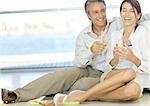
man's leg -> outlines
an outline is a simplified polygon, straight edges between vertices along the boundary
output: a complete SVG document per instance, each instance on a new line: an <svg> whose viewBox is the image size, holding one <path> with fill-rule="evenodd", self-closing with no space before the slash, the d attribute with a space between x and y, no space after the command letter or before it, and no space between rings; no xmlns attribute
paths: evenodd
<svg viewBox="0 0 150 106"><path fill-rule="evenodd" d="M17 96L17 100L15 101L26 101L34 99L45 95L54 94L58 92L62 92L67 90L79 79L85 76L86 76L86 69L83 69L71 67L72 68L65 68L62 70L56 71L52 73L50 73L39 78L33 81L25 86L21 88L19 88L15 90L14 91Z"/></svg>
<svg viewBox="0 0 150 106"><path fill-rule="evenodd" d="M100 82L100 78L99 78L85 77L80 79L76 82L75 83L72 87L71 87L69 91L78 90L86 91L87 90Z"/></svg>
<svg viewBox="0 0 150 106"><path fill-rule="evenodd" d="M103 72L99 71L96 70L89 66L87 68L88 72L88 76L80 79L77 81L75 83L70 89L69 91L78 90L86 91L87 90L100 82L100 76L101 76Z"/></svg>

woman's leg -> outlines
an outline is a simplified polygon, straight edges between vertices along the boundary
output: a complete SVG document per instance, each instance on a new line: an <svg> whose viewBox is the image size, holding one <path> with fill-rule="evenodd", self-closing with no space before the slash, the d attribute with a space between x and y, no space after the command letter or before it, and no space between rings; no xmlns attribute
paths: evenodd
<svg viewBox="0 0 150 106"><path fill-rule="evenodd" d="M109 72L104 79L105 80L107 80L113 77L115 76L113 75L116 75L123 72L123 71L127 71L125 70L113 70ZM114 88L118 88L126 84L128 82L119 82L121 83L116 83L116 84L108 88L103 90L103 92L105 92L109 91Z"/></svg>
<svg viewBox="0 0 150 106"><path fill-rule="evenodd" d="M106 79L107 80L105 80L102 82L93 87L87 91L85 91L85 93L79 96L74 97L72 96L67 99L67 101L77 101L82 102L86 100L88 100L88 98L93 97L98 93L99 95L102 94L115 90L119 88L129 82L133 80L135 77L136 76L134 71L131 69L124 69L120 70L120 72L111 75L111 74L108 75Z"/></svg>
<svg viewBox="0 0 150 106"><path fill-rule="evenodd" d="M98 100L111 101L126 100L134 100L139 98L141 91L140 86L135 82L131 82L129 83L125 84L127 85L122 86L119 88L112 91L107 92L102 94L97 93L97 94L93 96L88 98L87 100Z"/></svg>
<svg viewBox="0 0 150 106"><path fill-rule="evenodd" d="M136 76L135 72L131 69L122 69L124 70L120 70L120 72L115 74L111 77L110 75L109 79L107 75L107 79L93 87L86 92L86 96L89 97L98 93L96 92L99 92L99 94L102 93L100 94L111 91L120 87L129 82L133 80Z"/></svg>

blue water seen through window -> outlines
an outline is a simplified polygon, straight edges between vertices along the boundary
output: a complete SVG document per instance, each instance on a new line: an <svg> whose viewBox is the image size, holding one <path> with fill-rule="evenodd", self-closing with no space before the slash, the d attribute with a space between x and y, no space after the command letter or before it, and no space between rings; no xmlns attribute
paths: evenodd
<svg viewBox="0 0 150 106"><path fill-rule="evenodd" d="M1 49L0 55L15 55L36 54L47 53L70 52L74 52L75 44L76 34L74 33L65 33L67 34L55 35L57 34L50 35L52 34L46 35L32 35L14 36L6 36L0 37L0 51Z"/></svg>

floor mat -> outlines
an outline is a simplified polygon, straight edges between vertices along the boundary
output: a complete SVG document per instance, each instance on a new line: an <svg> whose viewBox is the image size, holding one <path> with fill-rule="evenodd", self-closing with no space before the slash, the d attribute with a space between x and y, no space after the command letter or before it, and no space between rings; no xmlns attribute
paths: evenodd
<svg viewBox="0 0 150 106"><path fill-rule="evenodd" d="M36 101L22 102L9 104L0 104L0 106L55 106L52 101L49 101L46 100L42 101Z"/></svg>

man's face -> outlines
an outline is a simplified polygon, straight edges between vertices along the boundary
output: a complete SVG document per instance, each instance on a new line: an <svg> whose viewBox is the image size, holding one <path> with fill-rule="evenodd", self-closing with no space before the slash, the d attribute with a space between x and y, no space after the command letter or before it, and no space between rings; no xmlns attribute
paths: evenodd
<svg viewBox="0 0 150 106"><path fill-rule="evenodd" d="M106 8L104 4L99 2L93 2L89 4L88 9L88 13L87 14L89 18L92 22L94 26L105 27L106 25Z"/></svg>

